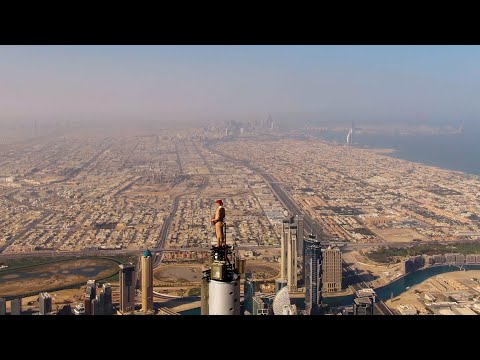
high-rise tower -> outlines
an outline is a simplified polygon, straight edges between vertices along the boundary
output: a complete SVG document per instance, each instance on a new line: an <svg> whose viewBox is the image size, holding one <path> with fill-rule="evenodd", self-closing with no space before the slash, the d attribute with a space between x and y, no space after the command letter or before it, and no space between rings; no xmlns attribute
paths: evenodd
<svg viewBox="0 0 480 360"><path fill-rule="evenodd" d="M154 310L153 303L153 266L152 255L150 251L146 250L143 255L141 260L142 268L142 311L145 313Z"/></svg>
<svg viewBox="0 0 480 360"><path fill-rule="evenodd" d="M297 247L298 225L294 217L285 217L282 222L281 247L281 278L286 279L287 281L289 291L297 291Z"/></svg>
<svg viewBox="0 0 480 360"><path fill-rule="evenodd" d="M335 292L341 290L342 278L342 257L340 249L337 247L329 247L323 251L323 290L326 292Z"/></svg>
<svg viewBox="0 0 480 360"><path fill-rule="evenodd" d="M52 312L52 299L50 295L46 292L42 293L40 293L39 298L39 306L40 310L39 311L41 315L47 315L47 314Z"/></svg>
<svg viewBox="0 0 480 360"><path fill-rule="evenodd" d="M103 309L103 315L112 315L112 308L113 310L112 301L112 293L111 284L109 283L104 283L102 287L102 292L100 298L100 304Z"/></svg>
<svg viewBox="0 0 480 360"><path fill-rule="evenodd" d="M0 315L6 315L6 298L0 298Z"/></svg>
<svg viewBox="0 0 480 360"><path fill-rule="evenodd" d="M94 280L88 280L87 283L85 293L85 302L84 300L85 315L92 315L92 302L96 297L96 281Z"/></svg>
<svg viewBox="0 0 480 360"><path fill-rule="evenodd" d="M253 274L251 273L247 273L246 275L245 273L244 292L244 310L249 312L247 313L252 314L253 314L253 299L255 295L255 283L253 279Z"/></svg>
<svg viewBox="0 0 480 360"><path fill-rule="evenodd" d="M297 228L298 232L297 239L297 254L301 254L303 253L304 245L303 243L304 239L304 215L297 215L295 219L297 223Z"/></svg>
<svg viewBox="0 0 480 360"><path fill-rule="evenodd" d="M134 312L135 300L135 266L131 264L126 265L124 264L119 265L120 269L119 275L120 279L120 312L124 313Z"/></svg>
<svg viewBox="0 0 480 360"><path fill-rule="evenodd" d="M305 249L304 255L305 273L305 286L306 290L305 297L305 309L308 315L315 315L320 313L320 308L322 300L322 254L320 241L312 234L304 241Z"/></svg>
<svg viewBox="0 0 480 360"><path fill-rule="evenodd" d="M11 315L21 315L22 311L22 298L16 298L11 300Z"/></svg>

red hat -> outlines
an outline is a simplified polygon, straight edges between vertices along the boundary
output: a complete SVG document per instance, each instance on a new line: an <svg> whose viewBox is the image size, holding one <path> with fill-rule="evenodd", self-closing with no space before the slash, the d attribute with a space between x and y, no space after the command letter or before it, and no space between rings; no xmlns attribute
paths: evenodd
<svg viewBox="0 0 480 360"><path fill-rule="evenodd" d="M217 203L221 205L223 205L223 201L220 199L216 200L215 203Z"/></svg>

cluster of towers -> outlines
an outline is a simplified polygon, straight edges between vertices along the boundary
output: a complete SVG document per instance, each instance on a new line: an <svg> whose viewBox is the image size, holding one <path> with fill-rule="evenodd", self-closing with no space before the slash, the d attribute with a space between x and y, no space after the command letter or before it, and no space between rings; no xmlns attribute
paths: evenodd
<svg viewBox="0 0 480 360"><path fill-rule="evenodd" d="M112 315L114 311L112 303L112 289L110 283L104 283L100 292L97 293L97 285L95 280L88 280L87 282L84 305L84 315Z"/></svg>
<svg viewBox="0 0 480 360"><path fill-rule="evenodd" d="M121 264L120 267L119 277L120 283L120 313L125 314L132 313L135 309L136 277L135 266L132 264ZM141 284L142 306L142 311L145 313L153 313L154 309L153 296L153 259L150 251L146 250L141 258Z"/></svg>
<svg viewBox="0 0 480 360"><path fill-rule="evenodd" d="M245 274L244 289L244 310L246 314L271 314L276 306L276 313L297 314L296 306L289 304L288 292L298 292L298 281L299 269L298 265L299 253L302 257L303 263L302 271L305 293L306 314L322 314L322 291L332 292L341 290L342 272L342 264L341 253L339 248L325 247L313 234L304 239L304 219L302 215L286 217L282 222L280 270L280 277L275 281L276 294L255 296L255 284L251 273L244 274L245 266L245 260L239 257L230 245L213 246L211 250L211 255L208 269L203 272L201 295L201 315L240 315L240 277ZM278 298L286 298L281 302ZM275 299L278 300L275 306Z"/></svg>
<svg viewBox="0 0 480 360"><path fill-rule="evenodd" d="M304 239L304 220L303 216L299 215L294 217L286 217L282 222L281 245L281 276L277 283L278 285L282 284L287 286L289 291L294 292L298 290L298 272L297 261L300 253L303 261L302 268L303 280L305 288L305 302L307 314L319 314L321 311L322 295L322 291L329 292L333 292L341 290L342 277L342 259L340 249L330 246L326 247L312 234Z"/></svg>
<svg viewBox="0 0 480 360"><path fill-rule="evenodd" d="M340 249L331 247L325 248L319 239L312 235L304 237L304 219L301 215L285 217L282 222L281 245L280 277L275 283L277 296L282 291L283 297L289 301L288 292L298 292L299 273L303 274L303 284L305 288L305 310L307 314L320 314L322 310L322 291L332 292L341 290L342 272L342 262ZM275 295L267 299L255 295L255 284L252 273L245 273L245 261L231 245L221 244L211 248L208 269L203 272L201 291L201 315L240 315L240 279L245 275L244 288L244 310L251 314L270 313ZM88 280L85 293L84 311L85 315L113 315L111 284L103 284L102 291L97 294L97 285L95 280ZM135 309L135 299L137 284L136 270L134 264L121 264L119 274L119 311L123 314L133 313ZM154 313L153 290L153 258L150 251L146 249L141 258L141 287L142 313L149 314ZM39 297L40 315L52 312L52 299L48 293L41 293ZM277 300L277 313L296 314L296 308ZM21 312L16 302L12 301L12 313ZM298 267L299 253L302 258L302 270ZM5 306L0 299L0 314Z"/></svg>

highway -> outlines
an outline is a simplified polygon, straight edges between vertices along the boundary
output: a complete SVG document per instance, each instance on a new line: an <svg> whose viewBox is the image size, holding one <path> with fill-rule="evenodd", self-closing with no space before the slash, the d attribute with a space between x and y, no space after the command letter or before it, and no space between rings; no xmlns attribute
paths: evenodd
<svg viewBox="0 0 480 360"><path fill-rule="evenodd" d="M220 152L217 150L211 147L212 143L205 143L205 147L210 151L230 161L243 166L260 175L271 189L277 198L291 215L304 215L304 227L305 235L314 234L320 239L324 240L328 240L320 225L312 219L309 215L304 213L283 187L272 175L265 172L261 169L253 165L249 161L243 160L239 160Z"/></svg>
<svg viewBox="0 0 480 360"><path fill-rule="evenodd" d="M112 256L126 254L142 254L144 250L128 250L124 249L118 250L100 250L64 251L37 251L6 254L2 254L2 258L11 258L40 256L50 257L63 256L67 257L78 256ZM413 243L354 243L333 241L331 243L333 243L344 249L360 249L379 246L396 246L400 247L405 246L411 246ZM164 248L163 246L151 250L152 254L167 252L179 252L202 251L209 251L212 249L208 247L171 248ZM276 249L280 249L280 246L276 245L268 246L244 245L246 246L236 246L235 250L255 250Z"/></svg>
<svg viewBox="0 0 480 360"><path fill-rule="evenodd" d="M172 209L169 215L165 220L156 245L155 250L156 256L153 263L154 268L160 264L163 250L165 245L167 236L170 225L177 211L179 203L180 196L178 195L173 199Z"/></svg>

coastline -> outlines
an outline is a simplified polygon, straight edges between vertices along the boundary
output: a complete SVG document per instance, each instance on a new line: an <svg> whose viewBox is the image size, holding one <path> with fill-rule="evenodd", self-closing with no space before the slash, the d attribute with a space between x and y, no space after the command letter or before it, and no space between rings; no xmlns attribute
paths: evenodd
<svg viewBox="0 0 480 360"><path fill-rule="evenodd" d="M352 147L354 149L362 150L382 156L385 156L391 159L394 159L414 164L431 168L437 170L451 173L463 176L473 176L480 179L480 171L476 170L455 169L444 166L439 165L435 165L430 162L418 160L410 159L402 153L401 149L387 148L381 146L377 147L371 145L354 143ZM334 146L345 145L342 143L338 142L333 139L330 139L322 137L316 138L330 145L336 145Z"/></svg>

